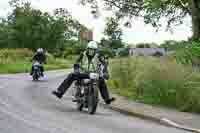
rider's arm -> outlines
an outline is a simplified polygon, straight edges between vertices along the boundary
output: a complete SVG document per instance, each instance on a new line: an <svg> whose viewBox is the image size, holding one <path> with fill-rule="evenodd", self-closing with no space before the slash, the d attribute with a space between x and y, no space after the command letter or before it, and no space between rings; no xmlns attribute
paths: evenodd
<svg viewBox="0 0 200 133"><path fill-rule="evenodd" d="M98 58L100 63L103 64L107 63L105 61L105 56L100 54L98 54Z"/></svg>
<svg viewBox="0 0 200 133"><path fill-rule="evenodd" d="M80 68L81 70L81 64L84 54L82 53L81 52L77 59L74 65L74 69L75 71L79 71Z"/></svg>

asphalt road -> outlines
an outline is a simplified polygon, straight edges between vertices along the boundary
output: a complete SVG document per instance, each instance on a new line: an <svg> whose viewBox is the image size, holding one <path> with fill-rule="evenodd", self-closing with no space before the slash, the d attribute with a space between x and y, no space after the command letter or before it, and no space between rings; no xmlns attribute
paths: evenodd
<svg viewBox="0 0 200 133"><path fill-rule="evenodd" d="M7 75L1 75L0 78L0 133L171 133L184 133L185 131L180 130L173 128L163 126L158 124L121 114L117 112L104 108L100 106L97 111L96 115L89 115L85 112L78 112L75 107L75 104L71 102L70 90L61 101L57 99L51 95L51 91L57 87L62 81L67 74L68 73L62 70L60 71L47 72L48 80L37 82L33 82L31 78L27 74Z"/></svg>

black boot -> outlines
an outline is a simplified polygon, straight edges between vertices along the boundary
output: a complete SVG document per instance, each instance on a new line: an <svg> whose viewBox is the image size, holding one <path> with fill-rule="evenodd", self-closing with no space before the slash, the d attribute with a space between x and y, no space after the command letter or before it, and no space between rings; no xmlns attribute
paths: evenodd
<svg viewBox="0 0 200 133"><path fill-rule="evenodd" d="M63 95L61 92L57 91L52 91L52 94L56 96L57 98L61 99Z"/></svg>
<svg viewBox="0 0 200 133"><path fill-rule="evenodd" d="M115 98L113 96L112 98L105 100L105 103L109 105L110 104L114 101L115 101Z"/></svg>

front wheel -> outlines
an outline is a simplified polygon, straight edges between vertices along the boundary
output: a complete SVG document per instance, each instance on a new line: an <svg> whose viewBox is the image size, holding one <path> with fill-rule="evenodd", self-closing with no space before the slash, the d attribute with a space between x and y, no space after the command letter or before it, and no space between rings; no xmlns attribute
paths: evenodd
<svg viewBox="0 0 200 133"><path fill-rule="evenodd" d="M74 90L75 88L75 92L74 97L75 97L77 101L76 102L76 107L78 111L82 111L84 106L82 99L81 95L80 97L81 92L79 91L81 91L79 87L76 85L75 84Z"/></svg>
<svg viewBox="0 0 200 133"><path fill-rule="evenodd" d="M33 81L37 81L39 77L36 71L34 71L32 76L33 80Z"/></svg>
<svg viewBox="0 0 200 133"><path fill-rule="evenodd" d="M96 86L92 86L89 90L88 101L88 113L90 114L94 114L96 111L98 104L98 99L99 101L98 96L98 90Z"/></svg>
<svg viewBox="0 0 200 133"><path fill-rule="evenodd" d="M35 74L33 77L33 81L37 81L38 79L38 78Z"/></svg>

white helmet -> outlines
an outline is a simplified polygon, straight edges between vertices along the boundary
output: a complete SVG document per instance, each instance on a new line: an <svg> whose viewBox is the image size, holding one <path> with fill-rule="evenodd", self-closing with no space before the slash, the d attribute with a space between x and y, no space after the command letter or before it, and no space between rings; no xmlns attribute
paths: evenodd
<svg viewBox="0 0 200 133"><path fill-rule="evenodd" d="M97 43L94 41L90 41L88 44L87 48L93 49L97 49L98 47Z"/></svg>
<svg viewBox="0 0 200 133"><path fill-rule="evenodd" d="M44 52L43 48L38 48L37 51L39 53L43 53Z"/></svg>

